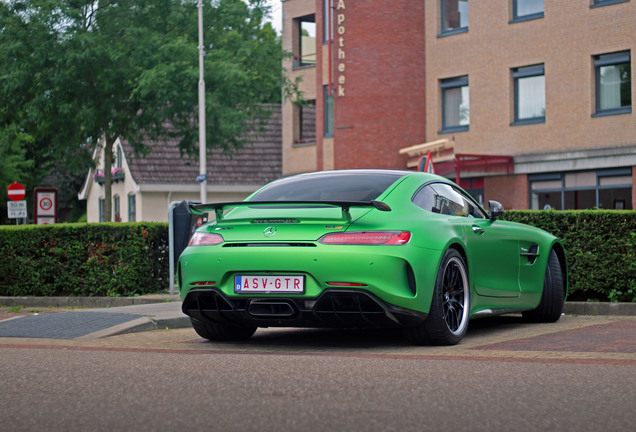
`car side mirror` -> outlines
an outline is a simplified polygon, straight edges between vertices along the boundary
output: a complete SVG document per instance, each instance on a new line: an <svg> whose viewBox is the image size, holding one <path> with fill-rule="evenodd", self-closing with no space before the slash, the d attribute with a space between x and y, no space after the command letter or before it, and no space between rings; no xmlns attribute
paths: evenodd
<svg viewBox="0 0 636 432"><path fill-rule="evenodd" d="M490 219L494 221L496 219L501 216L504 212L504 208L499 202L490 200L489 203L489 215Z"/></svg>

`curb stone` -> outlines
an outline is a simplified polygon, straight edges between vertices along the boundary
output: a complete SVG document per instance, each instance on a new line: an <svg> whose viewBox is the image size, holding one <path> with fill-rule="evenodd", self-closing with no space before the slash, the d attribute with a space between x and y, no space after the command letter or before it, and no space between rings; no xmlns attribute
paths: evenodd
<svg viewBox="0 0 636 432"><path fill-rule="evenodd" d="M597 315L620 316L636 316L636 302L628 303L627 302L621 303L597 302L566 302L564 308L564 314L585 315Z"/></svg>
<svg viewBox="0 0 636 432"><path fill-rule="evenodd" d="M180 301L179 294L158 294L135 297L18 297L0 296L0 306L48 307L59 308L105 308L138 305L158 303ZM564 308L564 314L589 315L632 316L636 316L636 302L629 303L591 302L566 302Z"/></svg>
<svg viewBox="0 0 636 432"><path fill-rule="evenodd" d="M156 295L132 297L20 297L0 296L0 305L5 306L43 307L64 308L101 308L116 307L158 303L180 301L179 295Z"/></svg>

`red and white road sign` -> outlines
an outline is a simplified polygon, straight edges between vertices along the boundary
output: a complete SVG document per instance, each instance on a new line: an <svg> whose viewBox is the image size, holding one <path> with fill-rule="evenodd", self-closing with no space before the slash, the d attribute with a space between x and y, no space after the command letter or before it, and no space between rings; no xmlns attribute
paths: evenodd
<svg viewBox="0 0 636 432"><path fill-rule="evenodd" d="M19 183L15 182L8 186L7 191L8 196L10 200L15 201L20 201L25 198L26 194L25 186Z"/></svg>
<svg viewBox="0 0 636 432"><path fill-rule="evenodd" d="M57 188L39 187L34 188L34 222L37 224L50 224L57 223L58 216L57 199Z"/></svg>
<svg viewBox="0 0 636 432"><path fill-rule="evenodd" d="M52 209L53 205L53 202L51 198L47 197L42 197L39 202L39 206L42 211L46 212Z"/></svg>

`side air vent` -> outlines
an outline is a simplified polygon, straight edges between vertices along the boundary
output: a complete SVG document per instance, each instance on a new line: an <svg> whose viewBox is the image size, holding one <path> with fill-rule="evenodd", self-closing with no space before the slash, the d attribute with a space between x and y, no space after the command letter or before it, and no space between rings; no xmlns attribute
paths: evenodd
<svg viewBox="0 0 636 432"><path fill-rule="evenodd" d="M534 264L534 263L539 255L538 249L538 245L533 243L527 248L527 249L523 247L521 249L521 253L520 255L527 258L529 264Z"/></svg>
<svg viewBox="0 0 636 432"><path fill-rule="evenodd" d="M412 267L407 261L406 266L406 273L407 279L411 292L415 297L416 293L416 287L415 276Z"/></svg>

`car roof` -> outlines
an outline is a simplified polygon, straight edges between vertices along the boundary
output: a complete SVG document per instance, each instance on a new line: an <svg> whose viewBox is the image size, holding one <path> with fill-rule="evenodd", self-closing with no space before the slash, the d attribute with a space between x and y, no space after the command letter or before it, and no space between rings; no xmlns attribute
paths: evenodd
<svg viewBox="0 0 636 432"><path fill-rule="evenodd" d="M344 169L342 170L332 170L320 171L298 174L276 180L277 181L282 181L302 178L305 179L314 177L317 178L356 175L368 175L372 174L383 175L391 175L400 178L408 175L413 176L420 176L426 179L437 180L443 180L448 181L448 179L434 174L416 171L404 170L380 169Z"/></svg>

